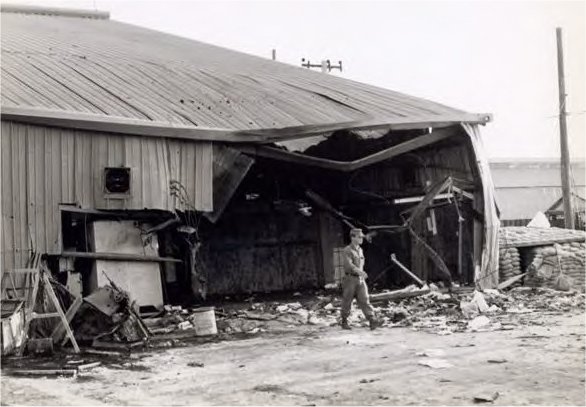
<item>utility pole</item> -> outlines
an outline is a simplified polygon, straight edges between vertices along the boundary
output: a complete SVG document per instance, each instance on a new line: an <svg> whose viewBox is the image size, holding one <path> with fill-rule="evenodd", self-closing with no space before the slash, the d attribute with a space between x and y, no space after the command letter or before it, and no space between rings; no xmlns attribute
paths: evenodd
<svg viewBox="0 0 586 407"><path fill-rule="evenodd" d="M272 60L275 61L276 61L276 49L272 49Z"/></svg>
<svg viewBox="0 0 586 407"><path fill-rule="evenodd" d="M559 93L559 113L560 135L561 165L561 170L562 192L564 213L565 227L568 229L574 229L574 214L572 206L572 200L570 184L570 163L567 131L566 116L566 98L564 72L563 50L562 41L562 28L556 28L557 44L558 77Z"/></svg>

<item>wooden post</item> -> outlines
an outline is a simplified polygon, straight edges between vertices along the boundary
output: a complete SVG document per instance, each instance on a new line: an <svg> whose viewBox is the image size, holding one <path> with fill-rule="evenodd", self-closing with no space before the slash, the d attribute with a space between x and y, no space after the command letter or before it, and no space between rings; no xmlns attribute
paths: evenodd
<svg viewBox="0 0 586 407"><path fill-rule="evenodd" d="M566 98L564 72L563 50L562 37L562 28L556 28L557 44L558 77L559 91L559 112L560 134L561 166L562 191L565 226L568 229L574 229L574 215L572 207L570 183L569 152L566 119Z"/></svg>
<svg viewBox="0 0 586 407"><path fill-rule="evenodd" d="M53 303L56 309L58 315L65 329L66 333L70 340L74 349L75 353L80 353L80 350L72 332L66 317L61 307L47 275L45 270L41 270L41 272L45 290L49 297L49 298Z"/></svg>

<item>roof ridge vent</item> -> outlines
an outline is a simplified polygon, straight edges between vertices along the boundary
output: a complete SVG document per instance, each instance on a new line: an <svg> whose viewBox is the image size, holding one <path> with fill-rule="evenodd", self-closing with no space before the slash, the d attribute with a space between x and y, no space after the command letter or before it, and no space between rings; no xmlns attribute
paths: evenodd
<svg viewBox="0 0 586 407"><path fill-rule="evenodd" d="M101 19L105 20L109 19L110 15L108 11L77 9L51 7L35 6L30 5L8 4L0 4L0 11L3 13L9 13L32 14L37 15L58 16L71 17L95 19Z"/></svg>

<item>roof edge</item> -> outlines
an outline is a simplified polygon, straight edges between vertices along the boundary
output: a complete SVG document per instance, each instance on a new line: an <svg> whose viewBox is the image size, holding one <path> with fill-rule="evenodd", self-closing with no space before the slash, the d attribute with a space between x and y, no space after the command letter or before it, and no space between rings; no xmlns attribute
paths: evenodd
<svg viewBox="0 0 586 407"><path fill-rule="evenodd" d="M72 17L93 19L108 20L111 14L107 11L94 10L48 7L28 5L10 4L0 4L0 12L5 13L13 13L35 15L62 16L67 17Z"/></svg>
<svg viewBox="0 0 586 407"><path fill-rule="evenodd" d="M1 119L23 123L75 129L131 135L187 139L194 141L212 141L232 143L271 143L277 141L292 140L330 133L340 130L358 130L384 128L391 130L402 130L428 128L444 128L462 123L477 124L485 124L490 121L491 116L487 114L439 115L431 115L426 117L408 118L370 118L366 120L304 125L278 128L245 129L206 128L167 122L150 121L116 116L112 116L14 106L1 106Z"/></svg>

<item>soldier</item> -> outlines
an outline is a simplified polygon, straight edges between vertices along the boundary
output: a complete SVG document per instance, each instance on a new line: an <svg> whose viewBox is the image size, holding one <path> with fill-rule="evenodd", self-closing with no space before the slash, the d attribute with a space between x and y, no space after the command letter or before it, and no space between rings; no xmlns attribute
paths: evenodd
<svg viewBox="0 0 586 407"><path fill-rule="evenodd" d="M342 319L342 329L352 329L349 325L347 319L350 313L352 301L356 297L358 305L369 322L370 329L375 329L378 323L375 318L374 310L369 301L368 288L365 281L368 276L366 272L363 270L365 261L363 252L360 246L364 240L364 235L361 229L355 228L350 230L351 243L343 250L344 266L344 275L342 281L343 294L341 315Z"/></svg>

